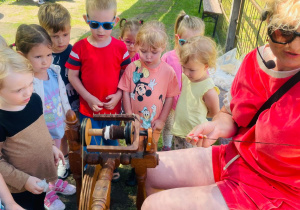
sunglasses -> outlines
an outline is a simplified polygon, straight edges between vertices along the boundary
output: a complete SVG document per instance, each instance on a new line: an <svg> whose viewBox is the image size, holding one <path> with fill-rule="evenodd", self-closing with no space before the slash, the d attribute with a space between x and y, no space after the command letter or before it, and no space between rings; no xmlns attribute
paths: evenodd
<svg viewBox="0 0 300 210"><path fill-rule="evenodd" d="M186 43L186 40L184 39L179 39L178 41L181 47L182 46Z"/></svg>
<svg viewBox="0 0 300 210"><path fill-rule="evenodd" d="M300 37L300 33L296 31L292 31L288 30L280 29L273 30L271 26L269 29L268 27L268 35L272 41L273 42L278 44L282 44L284 45L290 43L298 36Z"/></svg>
<svg viewBox="0 0 300 210"><path fill-rule="evenodd" d="M114 28L113 27L115 23L116 22L101 22L90 20L87 19L87 23L89 24L90 28L94 29L98 29L101 25L102 27L102 28L106 30L110 30ZM114 18L115 20L115 17Z"/></svg>

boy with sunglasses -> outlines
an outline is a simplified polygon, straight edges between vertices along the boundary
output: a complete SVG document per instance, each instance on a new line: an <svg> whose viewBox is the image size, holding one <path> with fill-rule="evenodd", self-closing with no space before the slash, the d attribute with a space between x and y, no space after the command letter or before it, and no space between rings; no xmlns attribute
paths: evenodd
<svg viewBox="0 0 300 210"><path fill-rule="evenodd" d="M66 71L65 65L72 49L72 45L70 44L71 18L69 11L65 7L60 4L56 3L50 3L42 5L39 9L38 14L39 24L47 31L50 36L52 43L52 48L53 64L60 66L61 71L60 72L61 77L66 87L66 91L71 108L73 111L78 112L79 108L79 96L70 83L68 77L68 71ZM65 164L64 166L60 160L58 167L58 179L65 179L69 176L70 172L70 166L68 156L68 146L67 141L64 136L61 142L61 150L65 157Z"/></svg>
<svg viewBox="0 0 300 210"><path fill-rule="evenodd" d="M82 15L86 22L90 27L91 31L91 35L86 38L75 43L65 67L69 69L69 79L71 83L80 96L79 117L81 122L85 118L91 118L93 128L102 128L109 125L119 125L119 121L93 121L93 114L119 114L121 110L121 105L120 100L122 96L122 91L118 89L118 85L121 71L121 69L125 69L130 62L130 58L126 46L122 41L118 40L111 36L112 29L120 19L116 16L117 0L86 0L86 15ZM91 139L91 145L110 145L117 146L119 141L113 140L106 140L99 136ZM119 179L119 174L117 174L115 179Z"/></svg>

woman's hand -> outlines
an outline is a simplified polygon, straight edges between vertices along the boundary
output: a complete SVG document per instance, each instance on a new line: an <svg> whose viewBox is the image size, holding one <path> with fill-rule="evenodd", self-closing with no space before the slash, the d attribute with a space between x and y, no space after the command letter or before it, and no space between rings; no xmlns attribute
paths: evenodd
<svg viewBox="0 0 300 210"><path fill-rule="evenodd" d="M232 116L228 113L224 107L223 107L219 113L215 116L211 122L206 122L195 127L194 128L187 136L186 141L191 143L192 145L196 145L199 147L208 147L214 143L219 137L223 137L226 138L231 137L236 134L237 130L237 126L232 118Z"/></svg>
<svg viewBox="0 0 300 210"><path fill-rule="evenodd" d="M57 147L53 145L53 151L55 166L58 166L59 160L60 159L62 160L63 164L64 165L65 165L65 161L64 157L62 153Z"/></svg>
<svg viewBox="0 0 300 210"><path fill-rule="evenodd" d="M5 210L23 210L25 209L20 206L15 202L11 203L5 203Z"/></svg>
<svg viewBox="0 0 300 210"><path fill-rule="evenodd" d="M25 186L24 186L26 190L34 194L41 194L44 190L45 189L37 185L38 182L42 182L41 181L40 179L36 177L30 176L25 184Z"/></svg>

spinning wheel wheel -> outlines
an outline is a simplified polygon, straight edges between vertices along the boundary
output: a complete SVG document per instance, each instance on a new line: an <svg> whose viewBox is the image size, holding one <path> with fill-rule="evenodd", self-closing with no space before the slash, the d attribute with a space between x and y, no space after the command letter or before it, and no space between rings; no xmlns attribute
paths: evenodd
<svg viewBox="0 0 300 210"><path fill-rule="evenodd" d="M79 208L79 210L84 210L91 209L92 201L93 201L92 197L97 179L99 175L101 168L102 167L98 164L99 165L88 165L83 179L80 197Z"/></svg>
<svg viewBox="0 0 300 210"><path fill-rule="evenodd" d="M141 207L146 195L145 188L145 183L147 168L155 168L158 164L158 156L156 153L156 143L152 137L152 129L145 130L145 129L140 130L140 124L135 115L123 115L119 114L109 115L94 115L92 119L102 121L116 120L125 122L126 126L108 126L102 129L92 129L91 119L84 119L80 126L74 112L69 110L66 115L66 132L70 151L69 153L70 167L73 173L73 176L76 181L77 193L77 202L79 205L79 210L98 209L106 210L110 208L110 198L111 182L113 174L113 170L120 164L126 165L130 164L135 170L138 183L137 201L136 203L137 209L141 209ZM92 136L101 136L105 139L125 139L127 146L114 146L90 145ZM85 165L88 164L88 166L82 181L82 171L81 164ZM95 153L87 153L82 150L82 145L86 145L88 152L97 152Z"/></svg>

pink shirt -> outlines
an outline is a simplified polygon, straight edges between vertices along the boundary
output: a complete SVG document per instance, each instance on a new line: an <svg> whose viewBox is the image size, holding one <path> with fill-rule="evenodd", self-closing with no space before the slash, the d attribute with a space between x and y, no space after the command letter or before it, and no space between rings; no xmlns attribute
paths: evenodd
<svg viewBox="0 0 300 210"><path fill-rule="evenodd" d="M161 59L167 63L172 67L176 74L177 79L179 86L180 91L181 91L182 81L181 83L182 77L182 68L178 57L175 50L173 50L168 52L167 52L163 55ZM179 95L174 97L172 108L175 110L180 94Z"/></svg>
<svg viewBox="0 0 300 210"><path fill-rule="evenodd" d="M126 69L119 83L118 87L124 91L130 93L130 97L131 107L133 113L139 115L141 119L143 128L147 129L151 127L151 122L157 119L160 115L163 108L165 99L176 96L180 93L178 84L175 73L172 68L166 63L162 61L157 68L151 69L147 68L139 59L137 61L130 63Z"/></svg>

